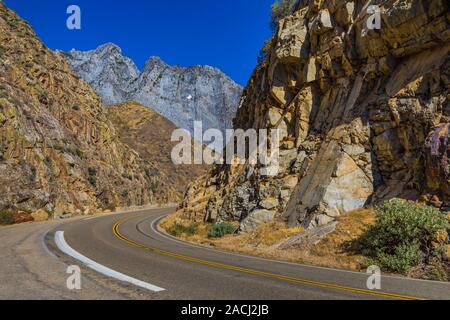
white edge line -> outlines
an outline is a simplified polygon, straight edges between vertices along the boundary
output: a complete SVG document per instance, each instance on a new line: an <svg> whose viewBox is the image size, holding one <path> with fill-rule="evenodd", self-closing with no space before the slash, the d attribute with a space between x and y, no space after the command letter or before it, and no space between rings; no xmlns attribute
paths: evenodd
<svg viewBox="0 0 450 320"><path fill-rule="evenodd" d="M340 269L310 265L286 261L269 259L260 257L231 252L219 249L215 249L185 241L184 241L158 230L155 225L161 220L168 215L164 215L152 221L150 227L155 233L169 240L191 247L202 249L213 252L220 253L233 256L252 259L262 261L271 262L307 268L341 272L346 273L353 274L361 276L371 276L363 272ZM423 282L433 284L440 284L446 286L450 286L450 282L444 282L431 280L410 278L392 275L382 275L382 278L389 278L399 280L403 280L415 282Z"/></svg>
<svg viewBox="0 0 450 320"><path fill-rule="evenodd" d="M165 291L165 289L156 286L142 281L128 276L124 274L120 273L102 265L84 256L73 249L69 246L65 240L63 231L57 231L55 235L55 242L58 248L64 253L81 262L88 267L108 277L116 279L123 282L130 283L134 285L154 292L158 292Z"/></svg>

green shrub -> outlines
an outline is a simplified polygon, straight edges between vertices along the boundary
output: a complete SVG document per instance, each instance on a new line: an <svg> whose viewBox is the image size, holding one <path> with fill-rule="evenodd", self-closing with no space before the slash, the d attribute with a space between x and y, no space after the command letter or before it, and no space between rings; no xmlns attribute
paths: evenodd
<svg viewBox="0 0 450 320"><path fill-rule="evenodd" d="M76 148L71 149L70 152L74 155L78 156L79 158L83 158L84 154L83 153L80 149L75 147Z"/></svg>
<svg viewBox="0 0 450 320"><path fill-rule="evenodd" d="M65 153L69 153L80 158L83 158L83 152L77 147L73 147L60 144L57 144L52 147L56 150Z"/></svg>
<svg viewBox="0 0 450 320"><path fill-rule="evenodd" d="M97 185L97 177L95 176L89 176L88 178L88 182L94 187L98 186Z"/></svg>
<svg viewBox="0 0 450 320"><path fill-rule="evenodd" d="M15 223L14 214L13 212L9 211L0 211L0 225L10 225Z"/></svg>
<svg viewBox="0 0 450 320"><path fill-rule="evenodd" d="M236 232L236 227L232 224L224 222L215 224L209 231L208 234L209 239L210 238L220 238L225 236L226 235L232 234Z"/></svg>
<svg viewBox="0 0 450 320"><path fill-rule="evenodd" d="M260 51L257 60L258 66L260 66L267 60L268 56L269 53L273 44L272 39L265 42L263 47Z"/></svg>
<svg viewBox="0 0 450 320"><path fill-rule="evenodd" d="M1 57L6 53L6 49L2 46L0 44L0 57Z"/></svg>
<svg viewBox="0 0 450 320"><path fill-rule="evenodd" d="M159 176L159 172L158 170L154 168L147 167L143 170L145 170L146 175L150 178L154 177Z"/></svg>
<svg viewBox="0 0 450 320"><path fill-rule="evenodd" d="M376 221L357 243L358 248L362 253L371 258L366 262L369 264L375 264L385 269L396 272L407 273L411 268L416 266L423 262L428 263L431 259L440 258L440 248L435 244L439 241L437 238L439 233L446 233L450 226L449 222L444 214L437 210L431 207L423 205L417 205L413 203L397 199L395 199L381 205L376 208Z"/></svg>
<svg viewBox="0 0 450 320"><path fill-rule="evenodd" d="M271 10L271 19L270 26L273 32L276 32L278 28L279 22L281 20L293 13L297 0L279 0L273 4Z"/></svg>
<svg viewBox="0 0 450 320"><path fill-rule="evenodd" d="M429 270L428 274L428 278L437 281L446 282L450 281L450 272L446 271L442 266L434 266Z"/></svg>
<svg viewBox="0 0 450 320"><path fill-rule="evenodd" d="M97 183L97 169L89 167L88 170L88 180L90 184L94 187L96 187Z"/></svg>
<svg viewBox="0 0 450 320"><path fill-rule="evenodd" d="M194 224L187 226L184 225L179 223L176 223L173 225L167 230L169 234L174 235L172 236L178 237L182 235L183 234L190 235L194 235L198 233L198 224Z"/></svg>
<svg viewBox="0 0 450 320"><path fill-rule="evenodd" d="M88 171L89 176L97 176L97 169L92 167L90 167L89 166Z"/></svg>
<svg viewBox="0 0 450 320"><path fill-rule="evenodd" d="M391 270L402 273L407 273L411 267L418 265L422 261L423 257L422 253L418 244L415 243L411 245L402 244L396 248L394 254L386 254L385 252L381 251L377 253L377 257L374 259L369 259L366 264L375 265L379 265L386 269Z"/></svg>

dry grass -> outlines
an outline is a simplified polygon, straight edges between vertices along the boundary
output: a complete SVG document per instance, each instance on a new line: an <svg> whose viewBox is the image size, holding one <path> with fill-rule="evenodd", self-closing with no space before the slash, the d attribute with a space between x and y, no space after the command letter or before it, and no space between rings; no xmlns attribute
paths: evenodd
<svg viewBox="0 0 450 320"><path fill-rule="evenodd" d="M258 228L252 233L247 235L246 243L248 243L257 246L263 246L270 247L276 245L285 240L300 233L304 232L304 229L300 227L292 228L288 228L284 222L280 221L273 221L263 225Z"/></svg>
<svg viewBox="0 0 450 320"><path fill-rule="evenodd" d="M182 221L182 212L180 211L177 212L168 216L163 219L162 220L158 226L160 229L167 230L176 223L178 223Z"/></svg>
<svg viewBox="0 0 450 320"><path fill-rule="evenodd" d="M115 105L107 108L107 115L118 131L119 139L128 146L137 151L145 162L151 176L165 186L175 186L176 192L176 199L168 199L177 203L177 199L182 197L189 183L206 173L206 166L199 166L195 165L185 166L175 166L170 159L172 150L177 143L169 141L172 133L177 127L171 122L160 115L150 108L146 107L135 102L126 102L126 103Z"/></svg>
<svg viewBox="0 0 450 320"><path fill-rule="evenodd" d="M375 212L371 209L361 209L341 217L335 232L328 235L316 246L311 245L307 246L289 248L282 250L277 246L291 237L303 232L303 228L289 228L281 221L273 221L261 226L252 233L226 236L218 239L208 239L207 234L212 225L204 223L198 224L198 233L194 235L184 235L180 237L184 240L227 251L279 260L330 267L354 270L360 270L364 258L351 252L348 248L348 244L362 235L369 225L373 224L375 220ZM185 217L181 211L163 220L159 227L167 231L173 224L178 223L186 226L195 223Z"/></svg>
<svg viewBox="0 0 450 320"><path fill-rule="evenodd" d="M351 242L359 238L367 229L371 225L375 223L375 213L373 209L361 209L340 217L338 220L339 222L335 231L326 237L317 245L310 249L312 255L319 257L327 264L328 264L338 267L355 270L358 269L363 261L363 257L352 252L349 247Z"/></svg>
<svg viewBox="0 0 450 320"><path fill-rule="evenodd" d="M173 226L176 224L180 224L187 227L194 224L197 225L197 233L194 235L190 235L184 234L178 237L184 240L198 243L202 243L202 239L208 239L208 233L210 226L209 224L195 222L186 218L180 210L174 214L168 216L163 219L159 225L158 229L166 232Z"/></svg>

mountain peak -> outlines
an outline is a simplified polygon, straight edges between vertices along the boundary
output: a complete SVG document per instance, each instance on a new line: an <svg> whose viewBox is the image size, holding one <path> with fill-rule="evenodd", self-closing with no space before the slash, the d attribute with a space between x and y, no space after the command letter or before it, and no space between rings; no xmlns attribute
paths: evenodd
<svg viewBox="0 0 450 320"><path fill-rule="evenodd" d="M154 64L158 63L159 64L161 63L165 64L165 62L158 56L154 56L150 57L146 63L147 64L153 63Z"/></svg>
<svg viewBox="0 0 450 320"><path fill-rule="evenodd" d="M142 72L144 74L151 71L152 70L156 67L170 67L158 56L153 56L149 58L145 64L143 69Z"/></svg>
<svg viewBox="0 0 450 320"><path fill-rule="evenodd" d="M237 109L243 89L220 70L209 66L196 66L185 68L167 65L159 56L152 56L148 60L140 74L132 60L124 55L118 46L112 43L107 43L94 50L85 52L73 51L64 54L69 63L78 74L89 83L102 98L106 104L118 104L128 101L136 101L155 110L170 120L178 126L193 132L193 125L195 120L203 121L205 129L214 128L224 129L232 127L232 119Z"/></svg>
<svg viewBox="0 0 450 320"><path fill-rule="evenodd" d="M124 102L127 100L126 93L128 84L138 78L139 71L133 61L124 55L120 47L113 43L106 43L93 50L84 52L75 50L67 52L62 52L62 54L79 76L89 83L102 98L105 104L114 104L118 102Z"/></svg>
<svg viewBox="0 0 450 320"><path fill-rule="evenodd" d="M110 42L103 44L98 47L93 51L117 51L121 53L122 53L122 49L117 45L111 42Z"/></svg>

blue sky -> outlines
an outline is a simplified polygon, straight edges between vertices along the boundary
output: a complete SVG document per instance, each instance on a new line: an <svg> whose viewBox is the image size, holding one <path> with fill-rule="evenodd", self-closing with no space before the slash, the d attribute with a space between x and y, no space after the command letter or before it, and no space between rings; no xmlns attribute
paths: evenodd
<svg viewBox="0 0 450 320"><path fill-rule="evenodd" d="M120 46L125 54L132 58L141 69L150 56L157 55L169 64L187 66L200 64L213 66L222 70L238 83L245 85L255 66L259 50L271 35L269 27L269 17L270 7L274 0L137 0L5 0L4 2L32 25L40 38L52 49L69 50L73 48L80 50L89 50L107 42L113 42ZM82 29L70 31L66 28L67 7L73 4L80 6L82 15Z"/></svg>

